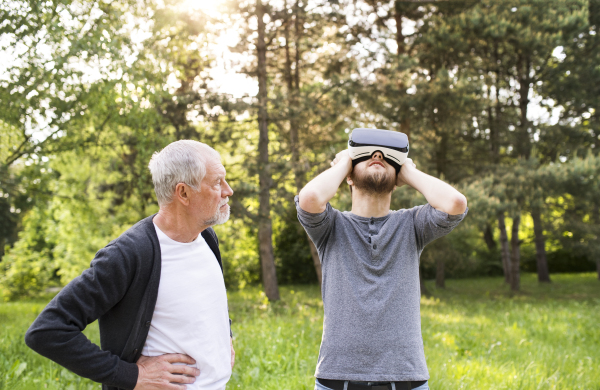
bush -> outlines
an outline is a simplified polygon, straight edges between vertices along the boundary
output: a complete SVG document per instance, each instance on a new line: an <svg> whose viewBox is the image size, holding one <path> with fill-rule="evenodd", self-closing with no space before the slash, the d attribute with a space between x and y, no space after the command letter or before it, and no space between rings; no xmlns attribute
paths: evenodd
<svg viewBox="0 0 600 390"><path fill-rule="evenodd" d="M276 264L278 280L280 284L307 284L318 283L318 281L309 245L309 239L303 228L298 221L293 203L283 217L276 232L274 243L274 252Z"/></svg>
<svg viewBox="0 0 600 390"><path fill-rule="evenodd" d="M551 273L569 273L592 272L596 271L596 265L587 255L563 248L546 254L547 256L549 271ZM523 259L521 269L526 272L537 272L537 262L535 252Z"/></svg>
<svg viewBox="0 0 600 390"><path fill-rule="evenodd" d="M43 292L45 288L59 285L59 280L57 273L57 268L52 256L52 251L55 245L52 236L48 234L51 223L49 219L47 210L35 208L24 217L23 223L25 228L19 235L19 240L15 243L14 247L9 249L3 259L0 275L0 289L5 300L12 300L19 297L37 297Z"/></svg>

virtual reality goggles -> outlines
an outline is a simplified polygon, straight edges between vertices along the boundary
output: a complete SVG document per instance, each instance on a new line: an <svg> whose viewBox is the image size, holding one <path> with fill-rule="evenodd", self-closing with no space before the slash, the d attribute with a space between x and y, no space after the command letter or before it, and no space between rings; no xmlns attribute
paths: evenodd
<svg viewBox="0 0 600 390"><path fill-rule="evenodd" d="M408 137L404 133L386 130L362 128L357 128L352 131L348 144L348 152L352 160L354 166L363 161L370 159L373 154L378 151L382 153L385 160L396 169L397 174L401 166L405 161L407 157L409 149Z"/></svg>

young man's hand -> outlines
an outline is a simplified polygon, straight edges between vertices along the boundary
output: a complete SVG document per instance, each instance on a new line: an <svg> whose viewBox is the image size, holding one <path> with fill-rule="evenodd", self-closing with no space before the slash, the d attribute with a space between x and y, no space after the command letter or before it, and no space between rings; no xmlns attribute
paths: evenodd
<svg viewBox="0 0 600 390"><path fill-rule="evenodd" d="M136 363L139 369L138 380L134 390L181 390L186 388L185 384L194 383L200 372L197 368L191 367L185 364L196 364L195 360L189 356L184 354L163 354L165 355L151 357L142 355ZM172 363L185 363L183 364L174 364Z"/></svg>
<svg viewBox="0 0 600 390"><path fill-rule="evenodd" d="M340 185L352 171L352 161L347 150L340 151L331 163L331 168L322 173L308 183L299 193L299 204L301 209L310 213L320 213L324 211L329 200L335 196L337 190Z"/></svg>
<svg viewBox="0 0 600 390"><path fill-rule="evenodd" d="M451 215L458 215L464 213L467 207L467 198L448 184L417 169L416 166L411 159L406 159L398 175L396 183L397 188L405 184L415 189L424 195L429 204L436 209Z"/></svg>
<svg viewBox="0 0 600 390"><path fill-rule="evenodd" d="M412 159L408 158L407 158L402 166L398 175L397 176L396 185L398 188L408 184L407 178L416 170L416 166Z"/></svg>
<svg viewBox="0 0 600 390"><path fill-rule="evenodd" d="M343 166L346 166L347 170L347 172L346 176L350 174L353 168L352 164L352 160L349 155L348 151L347 149L340 152L339 152L331 163L331 167L332 167L339 164Z"/></svg>

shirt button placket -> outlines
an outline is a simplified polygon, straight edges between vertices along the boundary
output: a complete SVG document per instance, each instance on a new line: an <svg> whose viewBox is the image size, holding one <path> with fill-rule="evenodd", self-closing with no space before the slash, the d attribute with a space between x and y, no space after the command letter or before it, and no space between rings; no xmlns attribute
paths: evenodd
<svg viewBox="0 0 600 390"><path fill-rule="evenodd" d="M377 251L376 253L377 247L376 240L374 236L377 234L375 224L375 220L372 216L369 221L369 236L370 234L369 240L368 240L371 245L372 257L377 257Z"/></svg>
<svg viewBox="0 0 600 390"><path fill-rule="evenodd" d="M373 262L378 262L380 257L380 256L376 239L372 239L371 242L371 257Z"/></svg>

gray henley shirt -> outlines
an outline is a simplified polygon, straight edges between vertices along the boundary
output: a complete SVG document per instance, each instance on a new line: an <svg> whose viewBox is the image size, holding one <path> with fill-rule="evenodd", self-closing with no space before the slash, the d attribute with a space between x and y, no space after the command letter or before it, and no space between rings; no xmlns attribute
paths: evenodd
<svg viewBox="0 0 600 390"><path fill-rule="evenodd" d="M349 212L339 212L328 203L324 212L315 214L301 210L297 195L295 201L299 220L317 248L322 265L322 295L324 307L323 336L315 376L322 379L368 381L416 381L429 379L421 332L420 309L419 258L425 245L453 230L466 215L468 210L460 215L453 216L435 209L430 204L390 212L387 216L376 218L361 217Z"/></svg>

